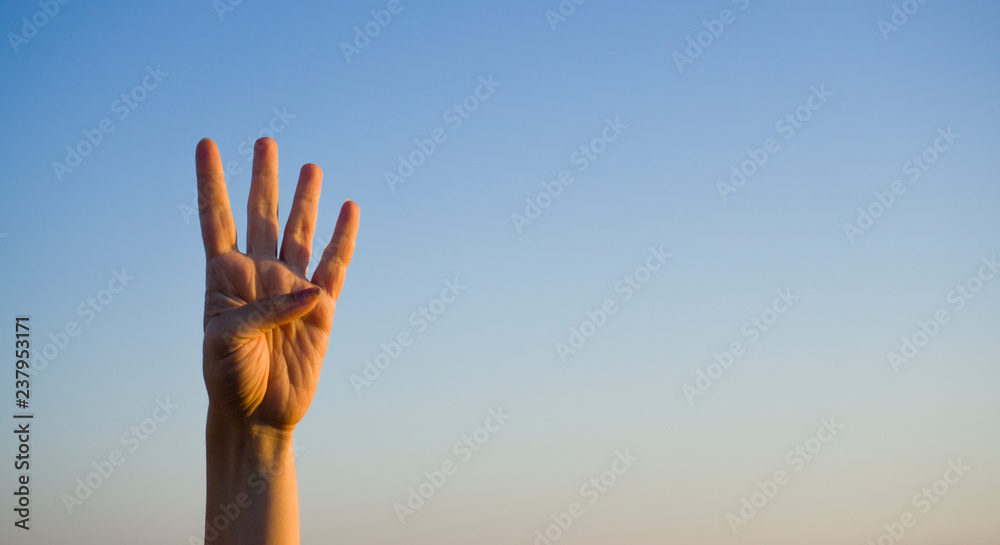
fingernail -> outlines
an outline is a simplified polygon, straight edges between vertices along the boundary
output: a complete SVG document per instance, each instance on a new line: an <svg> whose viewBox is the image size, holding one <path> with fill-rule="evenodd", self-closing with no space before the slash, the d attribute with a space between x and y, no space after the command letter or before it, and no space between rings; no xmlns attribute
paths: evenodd
<svg viewBox="0 0 1000 545"><path fill-rule="evenodd" d="M302 304L307 303L312 301L318 297L321 291L319 287L313 287L307 289L301 290L293 293L294 298L298 304Z"/></svg>

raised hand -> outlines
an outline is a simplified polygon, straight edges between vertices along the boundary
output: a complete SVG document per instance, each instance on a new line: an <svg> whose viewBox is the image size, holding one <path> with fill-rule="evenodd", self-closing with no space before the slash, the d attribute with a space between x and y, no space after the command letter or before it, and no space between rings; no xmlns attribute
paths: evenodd
<svg viewBox="0 0 1000 545"><path fill-rule="evenodd" d="M302 168L279 254L278 249L278 160L276 143L268 137L256 141L249 201L246 253L238 251L237 234L228 199L223 168L216 145L208 138L199 142L196 152L200 220L207 261L203 359L203 372L209 396L210 417L239 426L250 424L289 432L302 419L314 397L332 325L335 308L353 252L359 219L359 208L352 200L343 203L334 234L310 280L306 277L320 197L322 173L318 165L306 164Z"/></svg>

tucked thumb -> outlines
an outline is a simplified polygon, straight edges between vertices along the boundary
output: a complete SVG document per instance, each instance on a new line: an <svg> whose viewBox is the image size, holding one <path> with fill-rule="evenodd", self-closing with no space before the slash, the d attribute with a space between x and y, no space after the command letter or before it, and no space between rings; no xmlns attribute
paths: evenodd
<svg viewBox="0 0 1000 545"><path fill-rule="evenodd" d="M277 295L259 299L217 317L219 331L229 335L232 341L242 341L256 338L270 330L290 322L308 313L314 306L321 292L320 287L313 287L287 294Z"/></svg>

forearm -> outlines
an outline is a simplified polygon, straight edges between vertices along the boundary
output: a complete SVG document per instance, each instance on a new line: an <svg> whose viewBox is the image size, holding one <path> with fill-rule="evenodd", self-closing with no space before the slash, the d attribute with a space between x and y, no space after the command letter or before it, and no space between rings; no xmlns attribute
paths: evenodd
<svg viewBox="0 0 1000 545"><path fill-rule="evenodd" d="M266 426L232 422L215 414L210 406L206 434L207 456L207 490L205 543L215 545L299 545L299 509L291 430L279 430Z"/></svg>

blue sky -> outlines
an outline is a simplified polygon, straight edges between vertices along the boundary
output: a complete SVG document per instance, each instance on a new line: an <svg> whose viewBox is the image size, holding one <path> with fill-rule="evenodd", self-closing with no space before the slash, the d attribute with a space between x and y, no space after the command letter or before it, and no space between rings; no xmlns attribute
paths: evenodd
<svg viewBox="0 0 1000 545"><path fill-rule="evenodd" d="M29 537L9 519L0 531L5 543L102 542L108 534L150 543L184 543L202 531L205 396L200 367L204 260L194 200L194 146L207 135L219 145L242 248L249 183L248 143L264 134L278 140L284 220L300 165L314 161L326 174L317 238L328 241L343 198L358 201L363 214L357 248L340 301L318 395L298 432L303 542L528 544L574 501L584 501L584 513L556 542L838 543L874 541L907 511L918 521L906 534L915 543L988 543L1000 534L992 513L1000 477L996 423L998 284L989 281L960 307L948 295L997 254L1000 51L995 30L1000 7L986 1L870 2L584 2L558 21L559 2L401 2L384 28L386 1L329 3L244 1L228 11L207 0L154 4L69 2L24 42L12 37L45 5L25 2L3 7L4 198L0 202L3 316L30 315L37 352L72 321L80 330L32 380L33 529ZM452 458L460 470L402 525L394 510L431 470ZM790 482L734 534L729 515L778 469L793 472ZM61 499L115 449L124 451L125 463L70 514ZM639 459L593 506L580 498L579 488L625 449ZM800 473L784 457L832 416L845 426ZM911 499L959 458L973 468L926 514ZM451 448L500 406L512 416L467 463ZM943 308L949 318L915 357L895 371L886 357ZM414 341L360 394L350 379L403 331ZM691 403L684 392L732 342L743 342L745 353ZM609 298L618 308L566 362L556 349ZM133 453L120 439L167 398L178 407ZM770 139L775 150L742 187L724 198L717 187ZM651 246L672 255L627 301L615 287L646 264ZM437 131L441 141L405 181L391 189L385 176ZM780 289L799 297L755 342L743 325L772 307ZM844 230L898 181L904 189L864 233L850 239ZM437 298L450 280L468 287L424 330L410 317ZM70 173L52 168L98 129L113 126ZM546 188L562 189L529 225L513 221ZM346 59L344 48L366 24L379 25L378 35ZM702 52L679 70L676 60L701 33ZM116 273L135 277L118 293L102 294ZM798 111L801 120L794 133L778 122ZM455 128L455 105L476 106ZM889 32L895 7L913 12ZM926 161L919 179L911 179L914 154ZM5 462L0 477L9 488L17 475ZM571 185L556 184L565 169L574 176ZM582 170L581 145L593 155Z"/></svg>

